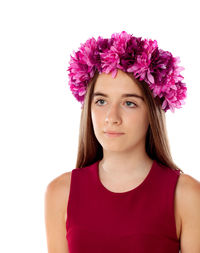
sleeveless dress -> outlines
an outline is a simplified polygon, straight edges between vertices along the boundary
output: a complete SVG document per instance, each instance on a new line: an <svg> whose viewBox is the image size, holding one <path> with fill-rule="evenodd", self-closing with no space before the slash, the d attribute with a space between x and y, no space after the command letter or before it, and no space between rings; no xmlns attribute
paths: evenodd
<svg viewBox="0 0 200 253"><path fill-rule="evenodd" d="M101 182L99 176L99 160L94 163L84 168L76 168L72 170L69 196L67 209L66 236L70 253L166 253L179 253L180 247L180 241L177 237L174 209L174 203L175 189L180 172L179 170L175 171L161 164L154 160L151 168L148 174L141 184L131 190L124 192L113 192L107 189Z"/></svg>

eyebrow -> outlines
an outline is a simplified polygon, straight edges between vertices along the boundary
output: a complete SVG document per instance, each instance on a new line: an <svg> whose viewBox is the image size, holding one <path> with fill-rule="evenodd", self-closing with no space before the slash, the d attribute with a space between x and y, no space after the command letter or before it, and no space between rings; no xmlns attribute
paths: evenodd
<svg viewBox="0 0 200 253"><path fill-rule="evenodd" d="M137 94L133 93L129 94L131 93L126 93L121 95L122 98L127 97L135 97L143 100L144 102L144 98L141 96ZM101 92L96 92L94 93L93 93L92 97L94 98L96 96L101 96L108 97L108 95Z"/></svg>

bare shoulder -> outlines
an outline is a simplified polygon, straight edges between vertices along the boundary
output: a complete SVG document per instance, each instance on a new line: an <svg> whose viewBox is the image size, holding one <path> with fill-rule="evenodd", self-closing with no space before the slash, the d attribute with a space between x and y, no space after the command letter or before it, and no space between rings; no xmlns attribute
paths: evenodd
<svg viewBox="0 0 200 253"><path fill-rule="evenodd" d="M199 181L193 177L189 175L184 173L185 174L180 174L179 179L177 183L177 191L182 198L180 200L184 201L186 196L192 198L199 194L200 188L200 181Z"/></svg>
<svg viewBox="0 0 200 253"><path fill-rule="evenodd" d="M186 214L186 209L182 207L192 204L194 204L194 202L200 199L200 182L196 179L193 177L189 175L184 173L185 174L180 174L177 184L176 190L177 198L178 203L181 216L181 218L185 219L184 218Z"/></svg>
<svg viewBox="0 0 200 253"><path fill-rule="evenodd" d="M53 253L57 252L61 253L65 253L69 252L68 248L68 244L66 238L66 226L65 221L66 211L66 206L68 195L70 178L71 172L67 172L62 174L55 178L47 185L45 195L45 217L46 235L47 241L48 253Z"/></svg>
<svg viewBox="0 0 200 253"><path fill-rule="evenodd" d="M193 177L187 174L180 174L178 182L177 181L176 195L178 210L181 220L181 237L180 235L181 243L181 252L190 252L191 249L195 249L191 252L200 252L195 250L200 250L200 244L199 240L200 236L200 182Z"/></svg>
<svg viewBox="0 0 200 253"><path fill-rule="evenodd" d="M58 211L62 212L64 216L65 219L66 215L65 217L66 209L66 204L67 206L69 192L71 179L71 171L70 171L62 174L55 178L47 185L46 192L47 197L49 198L53 205L56 205L59 209Z"/></svg>

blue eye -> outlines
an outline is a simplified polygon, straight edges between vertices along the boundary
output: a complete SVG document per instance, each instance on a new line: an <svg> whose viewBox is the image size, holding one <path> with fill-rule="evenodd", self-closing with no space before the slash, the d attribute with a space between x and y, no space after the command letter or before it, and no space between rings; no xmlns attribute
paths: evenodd
<svg viewBox="0 0 200 253"><path fill-rule="evenodd" d="M105 101L102 99L100 99L96 101L95 104L98 104L99 101Z"/></svg>
<svg viewBox="0 0 200 253"><path fill-rule="evenodd" d="M126 103L130 105L131 104L135 105L133 106L129 106L127 107L133 108L137 106L136 104L130 101L126 101ZM101 106L102 105L104 104L102 103L99 104L98 102L101 101L106 101L102 99L100 99L96 101L95 104L97 104Z"/></svg>
<svg viewBox="0 0 200 253"><path fill-rule="evenodd" d="M136 105L136 104L130 101L125 101L128 103L130 103L134 105L135 107Z"/></svg>

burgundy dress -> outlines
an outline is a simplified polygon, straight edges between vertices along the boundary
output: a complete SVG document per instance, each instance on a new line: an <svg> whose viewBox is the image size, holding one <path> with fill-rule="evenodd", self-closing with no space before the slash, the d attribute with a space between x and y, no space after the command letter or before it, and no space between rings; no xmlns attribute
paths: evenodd
<svg viewBox="0 0 200 253"><path fill-rule="evenodd" d="M176 227L174 209L174 203L175 189L180 172L159 164L156 160L154 160L150 171L142 183L132 190L120 193L113 192L107 189L101 182L99 176L99 160L92 164L83 168L76 168L72 170L70 190L67 209L66 236L70 253L166 253L178 253L180 248L180 242L176 234Z"/></svg>

